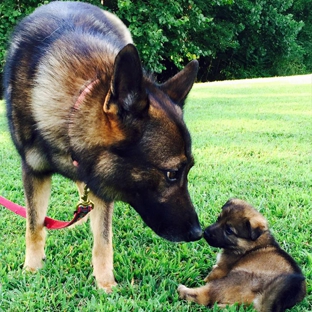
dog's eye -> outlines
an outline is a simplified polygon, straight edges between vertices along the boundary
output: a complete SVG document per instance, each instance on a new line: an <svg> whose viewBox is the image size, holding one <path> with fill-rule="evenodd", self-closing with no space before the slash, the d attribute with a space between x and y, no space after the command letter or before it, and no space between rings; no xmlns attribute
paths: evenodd
<svg viewBox="0 0 312 312"><path fill-rule="evenodd" d="M178 178L178 171L176 170L169 170L171 171L166 171L166 177L169 182L175 182Z"/></svg>
<svg viewBox="0 0 312 312"><path fill-rule="evenodd" d="M234 233L234 232L230 226L228 225L226 225L225 232L227 235L233 235Z"/></svg>

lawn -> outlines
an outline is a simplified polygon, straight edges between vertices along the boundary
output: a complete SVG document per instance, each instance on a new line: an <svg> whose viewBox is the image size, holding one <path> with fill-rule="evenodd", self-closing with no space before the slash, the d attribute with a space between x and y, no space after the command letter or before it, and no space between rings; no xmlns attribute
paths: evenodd
<svg viewBox="0 0 312 312"><path fill-rule="evenodd" d="M193 88L185 108L185 119L193 138L193 152L196 163L189 175L189 189L203 227L214 222L223 204L231 197L238 197L247 200L263 213L269 221L272 231L280 245L298 261L307 279L308 294L302 303L290 311L312 312L312 85L312 75L298 79L294 77L282 79L260 79L232 82L198 84ZM50 231L47 239L46 250L47 258L44 268L35 274L24 273L22 269L24 254L24 220L0 206L0 311L151 311L208 311L205 307L179 300L176 289L179 282L192 287L203 285L203 280L214 263L218 249L207 246L204 240L192 243L170 243L156 236L141 220L132 208L122 203L116 203L114 217L114 253L115 271L118 287L110 296L96 289L90 264L92 239L88 223L70 230ZM0 102L0 194L24 206L19 158L11 142L6 125L4 102ZM48 216L69 221L78 197L74 183L56 175L53 180L53 189ZM229 307L222 311L243 311L243 308ZM216 306L212 311L220 311ZM244 311L253 311L251 307Z"/></svg>

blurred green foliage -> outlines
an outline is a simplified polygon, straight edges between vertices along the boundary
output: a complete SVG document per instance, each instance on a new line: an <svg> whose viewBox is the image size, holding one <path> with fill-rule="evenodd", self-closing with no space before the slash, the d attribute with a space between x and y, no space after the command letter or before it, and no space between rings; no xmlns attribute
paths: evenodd
<svg viewBox="0 0 312 312"><path fill-rule="evenodd" d="M176 72L192 59L198 59L200 63L200 69L198 79L201 81L300 74L312 72L312 0L306 0L213 0L209 1L201 0L185 0L175 1L153 0L148 1L144 0L89 0L88 2L113 12L120 17L129 28L140 53L145 68L158 74L159 79L164 80ZM0 75L3 69L6 48L10 33L15 25L21 18L30 13L37 7L51 1L35 0L2 0L0 4Z"/></svg>

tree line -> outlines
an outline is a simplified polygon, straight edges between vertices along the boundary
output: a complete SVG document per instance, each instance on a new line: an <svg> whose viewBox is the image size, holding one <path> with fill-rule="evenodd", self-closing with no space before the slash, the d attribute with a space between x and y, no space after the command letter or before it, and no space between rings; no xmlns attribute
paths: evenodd
<svg viewBox="0 0 312 312"><path fill-rule="evenodd" d="M159 80L163 80L175 73L189 61L193 59L199 59L200 68L198 77L199 81L205 81L300 74L312 73L312 0L182 0L178 1L152 0L85 0L88 2L115 13L129 28L140 53L142 61L146 69L156 73ZM0 4L0 76L3 70L5 53L9 36L14 26L21 18L30 13L37 7L51 1L37 0L2 0Z"/></svg>

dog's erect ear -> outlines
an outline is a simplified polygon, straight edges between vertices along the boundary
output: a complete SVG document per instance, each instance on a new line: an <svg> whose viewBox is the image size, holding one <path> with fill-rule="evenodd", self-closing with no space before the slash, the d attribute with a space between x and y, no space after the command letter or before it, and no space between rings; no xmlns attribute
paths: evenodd
<svg viewBox="0 0 312 312"><path fill-rule="evenodd" d="M266 221L261 219L253 219L255 218L246 221L246 226L249 233L249 237L254 241L256 240L268 229Z"/></svg>
<svg viewBox="0 0 312 312"><path fill-rule="evenodd" d="M183 109L184 102L194 83L197 76L198 68L198 61L194 60L184 66L186 67L159 87L170 97L172 101L179 105Z"/></svg>
<svg viewBox="0 0 312 312"><path fill-rule="evenodd" d="M141 61L137 50L133 44L128 44L117 55L115 60L113 76L111 84L111 94L110 101L106 101L104 108L104 112L109 112L111 108L109 107L110 103L108 102L112 102L118 105L118 110L123 110L135 114L141 113L147 107L147 95L144 87L143 86L143 75Z"/></svg>

